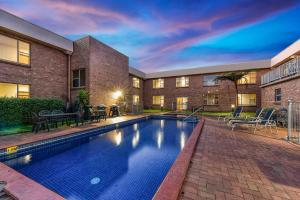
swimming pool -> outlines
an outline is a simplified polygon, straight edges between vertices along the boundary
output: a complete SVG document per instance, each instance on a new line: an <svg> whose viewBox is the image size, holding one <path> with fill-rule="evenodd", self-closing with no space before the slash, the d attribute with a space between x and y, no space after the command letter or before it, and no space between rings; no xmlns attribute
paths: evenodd
<svg viewBox="0 0 300 200"><path fill-rule="evenodd" d="M178 120L163 118L150 118L104 133L89 137L84 137L79 140L64 143L60 145L49 146L32 150L21 156L11 159L7 159L4 163L23 174L68 199L133 199L151 199L166 175L177 156L184 146L194 127L195 123L185 122Z"/></svg>

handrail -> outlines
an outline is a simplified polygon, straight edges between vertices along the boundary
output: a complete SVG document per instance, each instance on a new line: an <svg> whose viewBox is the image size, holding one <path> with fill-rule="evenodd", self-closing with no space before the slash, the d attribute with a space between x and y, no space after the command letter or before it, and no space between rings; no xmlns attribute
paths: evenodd
<svg viewBox="0 0 300 200"><path fill-rule="evenodd" d="M196 113L201 109L202 109L204 108L200 107L197 109L189 115L182 120L184 121L192 116Z"/></svg>

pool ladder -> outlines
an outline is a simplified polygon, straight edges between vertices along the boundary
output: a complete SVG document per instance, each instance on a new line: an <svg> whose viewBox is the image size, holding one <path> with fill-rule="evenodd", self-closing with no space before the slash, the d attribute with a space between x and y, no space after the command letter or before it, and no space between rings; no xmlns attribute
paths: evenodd
<svg viewBox="0 0 300 200"><path fill-rule="evenodd" d="M194 116L195 114L204 109L202 108L204 107L200 107L195 110L189 115L183 119L183 121L187 121L188 119L192 117L196 117L197 120L199 118L196 116ZM193 122L195 121L190 121Z"/></svg>

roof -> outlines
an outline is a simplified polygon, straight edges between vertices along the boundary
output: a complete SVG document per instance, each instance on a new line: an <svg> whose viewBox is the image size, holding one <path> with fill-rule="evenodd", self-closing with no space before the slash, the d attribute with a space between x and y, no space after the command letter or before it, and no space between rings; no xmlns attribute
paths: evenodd
<svg viewBox="0 0 300 200"><path fill-rule="evenodd" d="M131 67L129 67L129 74L131 74L138 77L143 78L143 79L146 78L146 74L143 72L135 68Z"/></svg>
<svg viewBox="0 0 300 200"><path fill-rule="evenodd" d="M211 66L202 67L186 69L178 70L166 71L150 73L147 73L145 77L147 79L156 78L167 77L180 76L191 75L202 74L217 73L221 72L238 71L260 69L270 68L271 64L270 60L259 60L255 61L245 62L240 63L230 64Z"/></svg>
<svg viewBox="0 0 300 200"><path fill-rule="evenodd" d="M278 65L292 58L290 57L296 54L300 53L300 39L299 39L293 43L286 48L280 52L275 56L271 59L271 66L273 67Z"/></svg>
<svg viewBox="0 0 300 200"><path fill-rule="evenodd" d="M28 37L42 42L66 51L68 53L72 53L73 51L73 41L72 41L61 36L57 34L39 26L33 24L25 20L5 11L1 9L0 10L0 29L3 29L15 32L16 33L27 36Z"/></svg>

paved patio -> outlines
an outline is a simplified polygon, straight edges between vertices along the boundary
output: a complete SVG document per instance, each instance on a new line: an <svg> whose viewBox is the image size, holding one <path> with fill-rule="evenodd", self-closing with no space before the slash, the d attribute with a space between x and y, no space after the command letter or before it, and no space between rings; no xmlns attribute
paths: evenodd
<svg viewBox="0 0 300 200"><path fill-rule="evenodd" d="M15 146L19 145L38 141L57 137L74 133L86 130L97 128L102 126L111 124L115 123L119 123L125 121L138 118L144 117L146 115L128 115L126 116L117 117L113 118L109 118L106 120L102 120L99 122L89 123L83 124L85 125L80 125L77 127L65 127L61 128L51 129L50 132L45 131L41 131L37 133L31 133L19 134L4 136L0 136L0 149L6 148L11 146Z"/></svg>
<svg viewBox="0 0 300 200"><path fill-rule="evenodd" d="M196 147L179 199L185 200L206 199L275 199L300 199L300 146L288 143L282 140L250 134L242 130L232 132L228 128L212 119L207 119L201 136Z"/></svg>

